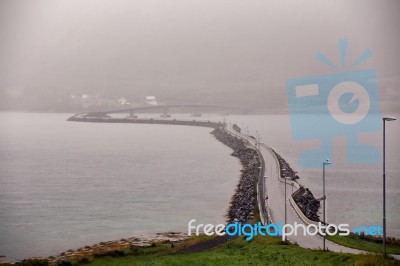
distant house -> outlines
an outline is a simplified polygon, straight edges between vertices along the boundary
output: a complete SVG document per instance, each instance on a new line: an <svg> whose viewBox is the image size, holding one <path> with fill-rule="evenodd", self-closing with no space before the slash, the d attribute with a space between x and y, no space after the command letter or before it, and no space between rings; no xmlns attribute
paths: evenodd
<svg viewBox="0 0 400 266"><path fill-rule="evenodd" d="M128 102L126 98L125 97L121 97L123 98L118 99L118 103L122 105L128 104Z"/></svg>
<svg viewBox="0 0 400 266"><path fill-rule="evenodd" d="M153 105L158 105L158 103L155 97L156 96L146 96L145 101L146 104Z"/></svg>

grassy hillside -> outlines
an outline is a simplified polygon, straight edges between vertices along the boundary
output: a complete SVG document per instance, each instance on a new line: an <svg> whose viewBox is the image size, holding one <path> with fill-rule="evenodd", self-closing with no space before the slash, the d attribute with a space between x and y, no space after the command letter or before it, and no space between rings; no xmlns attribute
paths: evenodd
<svg viewBox="0 0 400 266"><path fill-rule="evenodd" d="M181 246L171 247L167 245L159 245L145 249L132 251L137 254L119 257L110 257L92 258L88 265L92 266L149 265L254 265L332 265L336 266L343 265L400 265L400 263L392 259L385 259L379 255L356 255L336 253L327 251L302 249L301 247L284 243L278 238L274 237L255 237L252 241L248 242L242 238L238 238L216 247L212 249L197 253L180 253ZM195 244L186 242L184 246Z"/></svg>

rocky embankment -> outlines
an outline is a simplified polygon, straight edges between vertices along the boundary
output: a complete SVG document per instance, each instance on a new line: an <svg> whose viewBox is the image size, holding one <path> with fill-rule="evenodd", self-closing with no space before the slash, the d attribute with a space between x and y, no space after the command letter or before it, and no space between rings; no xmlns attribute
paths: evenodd
<svg viewBox="0 0 400 266"><path fill-rule="evenodd" d="M284 178L289 179L293 181L299 179L299 175L298 177L296 170L295 172L288 163L278 154L275 150L271 149L274 153L275 155L278 159L280 167L281 177Z"/></svg>
<svg viewBox="0 0 400 266"><path fill-rule="evenodd" d="M313 221L319 222L320 218L318 214L317 214L320 207L320 202L316 199L315 198L312 193L308 188L300 187L300 191L294 196L293 197L294 200L305 216L309 219Z"/></svg>
<svg viewBox="0 0 400 266"><path fill-rule="evenodd" d="M320 218L318 214L318 211L320 207L320 203L313 195L311 191L307 188L300 186L300 191L294 195L293 194L293 198L296 203L307 218L313 221L319 222ZM281 173L281 177L287 179L294 181L298 180L299 178L296 171L294 171L291 167L275 150L271 149L274 153L278 159Z"/></svg>
<svg viewBox="0 0 400 266"><path fill-rule="evenodd" d="M228 133L221 127L217 127L214 131L211 132L217 139L234 150L233 154L231 155L239 158L243 167L241 171L242 173L234 194L232 197L227 215L227 223L236 222L244 223L251 219L254 216L256 203L256 184L260 169L259 170L260 163L257 152L253 149L246 147L243 140L235 137Z"/></svg>

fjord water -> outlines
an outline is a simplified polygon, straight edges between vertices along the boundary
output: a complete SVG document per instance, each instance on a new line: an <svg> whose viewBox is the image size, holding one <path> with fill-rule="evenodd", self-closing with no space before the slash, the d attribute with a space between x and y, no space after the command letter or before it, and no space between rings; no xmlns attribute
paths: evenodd
<svg viewBox="0 0 400 266"><path fill-rule="evenodd" d="M202 223L219 223L225 220L224 216L240 174L240 162L230 155L232 151L209 134L212 129L184 126L132 124L109 124L66 122L67 114L0 113L0 254L12 258L45 255L53 255L71 248L75 249L84 245L136 235L175 230L185 231L188 221L193 218ZM346 139L338 137L334 142L333 167L326 170L327 219L332 223L348 223L352 226L369 225L382 225L382 181L381 164L363 165L352 165L345 163ZM283 156L300 175L300 182L311 190L317 198L322 196L322 169L304 169L297 165L297 158L302 151L319 145L318 141L298 142L292 140L289 115L252 115L248 116L206 116L195 118L200 120L223 121L248 126L253 136L257 130L263 141ZM400 200L400 165L398 161L400 122L387 124L387 222L389 235L400 237L400 215L396 208ZM361 141L381 147L381 132L361 136ZM194 119L189 116L173 116L178 119Z"/></svg>
<svg viewBox="0 0 400 266"><path fill-rule="evenodd" d="M208 128L160 125L79 123L64 121L71 115L63 114L0 113L0 255L6 255L8 259L54 255L60 252L104 241L175 230L185 231L189 220L194 218L203 223L223 223L229 202L240 174L240 162L229 154L233 151L216 140Z"/></svg>

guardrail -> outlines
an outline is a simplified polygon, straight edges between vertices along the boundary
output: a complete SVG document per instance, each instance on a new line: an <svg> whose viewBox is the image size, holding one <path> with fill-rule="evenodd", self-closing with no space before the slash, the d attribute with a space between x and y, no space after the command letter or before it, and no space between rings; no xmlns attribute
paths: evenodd
<svg viewBox="0 0 400 266"><path fill-rule="evenodd" d="M318 224L317 222L313 221L306 217L306 216L301 210L295 201L294 198L300 191L301 184L296 181L289 181L285 178L281 178L280 165L279 161L277 158L275 154L271 148L264 144L262 144L262 146L269 150L272 154L275 160L278 167L277 166L277 171L278 181L282 183L290 184L292 187L292 185L297 189L290 195L289 195L288 199L291 205L298 216L306 225L313 224Z"/></svg>
<svg viewBox="0 0 400 266"><path fill-rule="evenodd" d="M258 178L257 186L258 206L260 215L260 219L263 225L270 224L271 222L269 218L266 206L265 185L265 175L264 177L265 169L265 163L264 159L262 155L259 151L260 150L256 149L258 155L260 159L261 165L261 166Z"/></svg>
<svg viewBox="0 0 400 266"><path fill-rule="evenodd" d="M294 199L293 198L291 194L289 197L289 201L299 218L307 225L312 224L318 225L318 222L313 221L306 217L299 207L298 206Z"/></svg>

